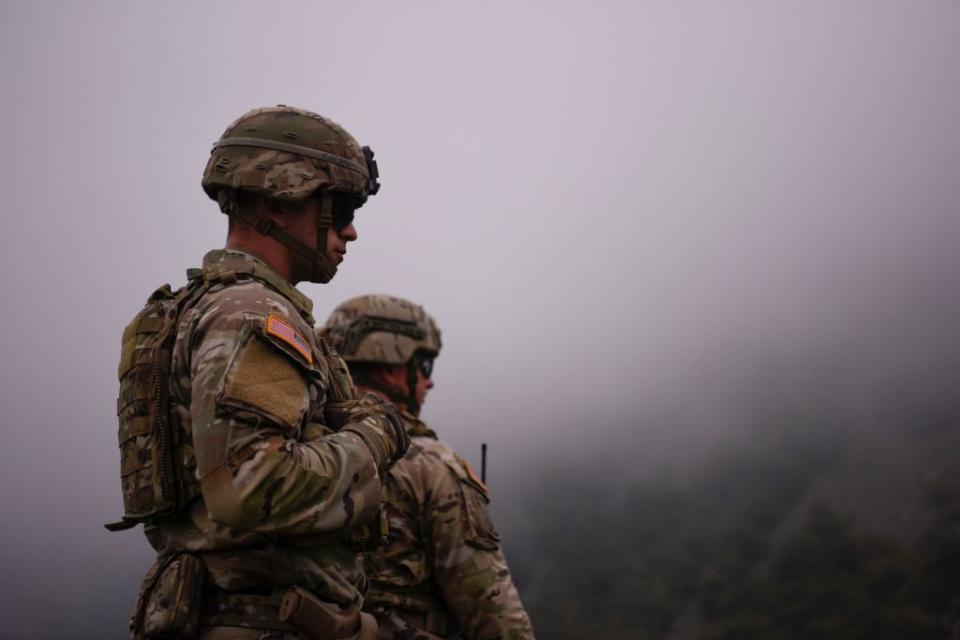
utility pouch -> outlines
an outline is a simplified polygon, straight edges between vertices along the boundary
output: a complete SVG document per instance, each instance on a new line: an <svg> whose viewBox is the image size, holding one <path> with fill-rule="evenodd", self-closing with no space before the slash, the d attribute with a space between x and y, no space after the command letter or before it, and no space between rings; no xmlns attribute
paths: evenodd
<svg viewBox="0 0 960 640"><path fill-rule="evenodd" d="M368 614L361 613L358 607L343 609L334 604L321 601L308 591L295 586L285 593L280 604L279 620L290 625L310 638L345 640L377 640L377 627L375 619Z"/></svg>
<svg viewBox="0 0 960 640"><path fill-rule="evenodd" d="M170 561L157 578L147 598L142 625L142 637L146 640L190 639L198 636L203 607L203 596L206 577L206 567L197 556L189 554L180 554Z"/></svg>

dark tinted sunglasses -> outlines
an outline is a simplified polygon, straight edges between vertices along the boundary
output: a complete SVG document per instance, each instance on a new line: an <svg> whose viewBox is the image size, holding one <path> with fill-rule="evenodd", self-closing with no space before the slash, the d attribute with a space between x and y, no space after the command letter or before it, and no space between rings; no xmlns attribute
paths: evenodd
<svg viewBox="0 0 960 640"><path fill-rule="evenodd" d="M431 378L434 365L434 358L427 356L415 356L415 364L425 378Z"/></svg>
<svg viewBox="0 0 960 640"><path fill-rule="evenodd" d="M357 199L343 196L335 196L332 209L332 226L338 232L342 230L353 222L355 211L358 207L359 203Z"/></svg>

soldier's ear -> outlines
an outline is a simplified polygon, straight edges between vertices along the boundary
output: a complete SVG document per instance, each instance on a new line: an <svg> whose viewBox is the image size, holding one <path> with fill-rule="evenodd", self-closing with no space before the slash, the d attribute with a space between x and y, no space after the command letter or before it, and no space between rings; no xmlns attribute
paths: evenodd
<svg viewBox="0 0 960 640"><path fill-rule="evenodd" d="M375 380L381 383L392 386L396 386L406 381L406 368L402 365L398 365L378 364L371 372Z"/></svg>
<svg viewBox="0 0 960 640"><path fill-rule="evenodd" d="M299 213L303 213L307 208L302 205L266 197L260 193L255 196L255 205L259 214L268 219L282 229L289 227L294 217Z"/></svg>
<svg viewBox="0 0 960 640"><path fill-rule="evenodd" d="M258 193L255 201L258 212L262 216L270 220L280 228L287 228L289 225L290 217L286 209L280 201L268 198Z"/></svg>

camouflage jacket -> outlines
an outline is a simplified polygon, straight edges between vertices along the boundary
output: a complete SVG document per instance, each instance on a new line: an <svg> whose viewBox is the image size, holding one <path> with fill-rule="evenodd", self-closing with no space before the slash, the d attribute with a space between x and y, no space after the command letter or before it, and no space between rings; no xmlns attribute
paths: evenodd
<svg viewBox="0 0 960 640"><path fill-rule="evenodd" d="M382 638L405 638L413 640L433 640L439 638L462 638L466 640L524 640L533 638L532 627L518 595L500 545L500 537L488 517L488 491L466 462L436 438L436 434L414 415L402 412L412 441L406 456L391 469L385 480L389 533L386 546L366 555L366 568L372 586L363 607L377 616Z"/></svg>
<svg viewBox="0 0 960 640"><path fill-rule="evenodd" d="M145 533L160 557L183 551L195 552L204 562L209 580L225 590L250 590L298 584L327 600L346 605L359 604L366 582L355 552L346 544L351 529L373 519L378 512L382 489L380 479L390 464L381 451L375 453L355 431L334 431L324 423L331 374L314 335L310 300L258 259L246 253L218 249L204 257L203 278L211 286L179 320L169 383L172 417L188 444L185 464L195 464L201 495L173 521L145 527Z"/></svg>

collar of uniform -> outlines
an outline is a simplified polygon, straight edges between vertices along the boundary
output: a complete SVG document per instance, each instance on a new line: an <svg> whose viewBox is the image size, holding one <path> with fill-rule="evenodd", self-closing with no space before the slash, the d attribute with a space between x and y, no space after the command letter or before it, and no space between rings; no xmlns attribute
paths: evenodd
<svg viewBox="0 0 960 640"><path fill-rule="evenodd" d="M208 252L203 258L203 269L205 273L222 273L231 271L236 274L249 274L267 284L291 301L300 313L312 326L314 322L312 315L313 302L284 278L278 274L260 258L247 252L235 249L218 249Z"/></svg>
<svg viewBox="0 0 960 640"><path fill-rule="evenodd" d="M437 439L436 433L431 429L418 417L406 410L400 410L400 414L404 420L406 430L410 436L425 436L433 439Z"/></svg>

